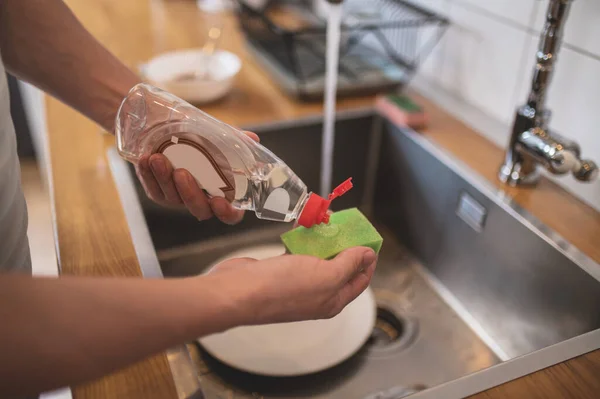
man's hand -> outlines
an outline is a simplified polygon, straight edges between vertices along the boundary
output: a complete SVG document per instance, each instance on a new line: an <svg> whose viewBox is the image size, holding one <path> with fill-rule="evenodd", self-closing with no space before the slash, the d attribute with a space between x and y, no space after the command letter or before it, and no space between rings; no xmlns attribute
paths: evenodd
<svg viewBox="0 0 600 399"><path fill-rule="evenodd" d="M330 318L338 314L367 288L375 270L377 257L371 249L359 247L347 250L338 255L335 259L328 261L309 256L285 255L264 260L258 260L247 258L233 259L215 266L207 275L218 279L220 289L226 290L225 294L233 298L234 313L238 313L242 324L264 324Z"/></svg>
<svg viewBox="0 0 600 399"><path fill-rule="evenodd" d="M243 219L243 212L232 207L228 201L223 198L213 198L209 199L189 172L184 169L174 170L168 159L163 154L153 154L142 157L136 167L136 173L141 182L148 197L158 204L167 207L186 207L191 214L201 221L209 219L215 216L224 223L231 224L238 224ZM259 139L256 134L249 132L244 133L258 143Z"/></svg>

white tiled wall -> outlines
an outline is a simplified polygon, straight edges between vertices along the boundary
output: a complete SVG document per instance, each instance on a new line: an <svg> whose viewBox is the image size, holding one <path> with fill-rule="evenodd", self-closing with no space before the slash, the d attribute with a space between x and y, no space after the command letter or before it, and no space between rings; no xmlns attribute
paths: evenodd
<svg viewBox="0 0 600 399"><path fill-rule="evenodd" d="M451 27L419 71L415 84L426 82L441 91L436 101L479 130L484 129L472 112L466 112L464 107L457 107L453 102L459 101L469 104L506 127L502 129L494 128L482 133L501 146L506 145L515 108L524 102L530 85L535 53L549 0L412 0L450 18ZM551 128L556 132L580 142L584 156L600 162L600 0L574 0L566 27L564 44L559 55L556 70L549 96L549 106L553 113ZM600 181L589 184L578 183L570 176L563 176L554 180L600 211Z"/></svg>
<svg viewBox="0 0 600 399"><path fill-rule="evenodd" d="M506 22L513 22L523 27L528 27L533 12L534 12L536 0L454 0L453 3L458 4L462 8L467 8L476 11L480 14L491 16L493 18L502 19L506 19Z"/></svg>
<svg viewBox="0 0 600 399"><path fill-rule="evenodd" d="M478 103L483 111L501 120L507 121L514 107L513 100L513 95L516 84L515 76L519 76L523 46L517 43L525 43L528 38L528 33L515 27L503 24L501 21L485 18L471 8L453 5L450 10L450 16L453 26L447 33L448 37L445 43L447 47L445 63L442 80L445 87L473 104Z"/></svg>

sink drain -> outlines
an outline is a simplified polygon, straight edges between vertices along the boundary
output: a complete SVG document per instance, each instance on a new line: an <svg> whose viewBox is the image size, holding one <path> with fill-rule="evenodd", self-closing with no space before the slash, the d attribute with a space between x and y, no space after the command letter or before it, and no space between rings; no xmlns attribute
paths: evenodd
<svg viewBox="0 0 600 399"><path fill-rule="evenodd" d="M371 347L381 348L386 347L398 341L402 336L404 332L404 325L401 319L397 317L389 310L378 306L376 323L368 342Z"/></svg>
<svg viewBox="0 0 600 399"><path fill-rule="evenodd" d="M370 353L384 352L384 353L406 347L412 342L416 332L416 322L405 317L387 307L379 306L377 309L377 319L373 330L366 345Z"/></svg>

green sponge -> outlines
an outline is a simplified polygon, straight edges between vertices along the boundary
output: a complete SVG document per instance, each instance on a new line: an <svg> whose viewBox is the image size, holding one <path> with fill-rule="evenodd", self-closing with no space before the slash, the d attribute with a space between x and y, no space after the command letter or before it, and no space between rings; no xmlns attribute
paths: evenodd
<svg viewBox="0 0 600 399"><path fill-rule="evenodd" d="M315 256L324 259L330 259L346 249L358 246L371 247L377 254L380 250L383 242L382 237L363 214L356 207L334 213L330 217L329 224L316 225L310 228L299 227L281 235L282 241L290 253Z"/></svg>

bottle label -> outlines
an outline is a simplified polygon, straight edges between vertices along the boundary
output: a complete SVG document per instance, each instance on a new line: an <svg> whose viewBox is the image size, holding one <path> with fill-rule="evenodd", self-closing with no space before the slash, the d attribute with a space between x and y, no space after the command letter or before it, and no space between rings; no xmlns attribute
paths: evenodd
<svg viewBox="0 0 600 399"><path fill-rule="evenodd" d="M236 192L236 181L228 157L214 144L205 138L196 134L186 133L175 133L154 145L153 153L161 153L167 157L175 169L186 169L195 179L199 186L203 189L212 197L223 197L230 202L234 200Z"/></svg>

